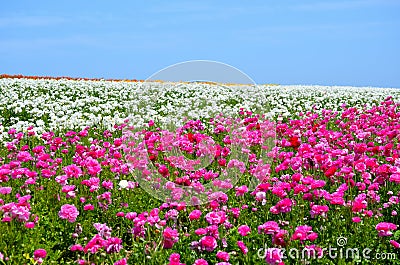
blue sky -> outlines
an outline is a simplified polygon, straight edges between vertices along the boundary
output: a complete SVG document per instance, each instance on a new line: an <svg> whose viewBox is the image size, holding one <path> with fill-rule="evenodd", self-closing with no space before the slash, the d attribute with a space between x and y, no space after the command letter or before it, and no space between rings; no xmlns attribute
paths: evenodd
<svg viewBox="0 0 400 265"><path fill-rule="evenodd" d="M396 0L276 1L206 1L78 1L35 1L21 0L3 2L0 11L0 73L32 75L145 79L159 70L172 64L190 60L210 60L222 62L239 68L258 83L342 85L400 87L400 1Z"/></svg>

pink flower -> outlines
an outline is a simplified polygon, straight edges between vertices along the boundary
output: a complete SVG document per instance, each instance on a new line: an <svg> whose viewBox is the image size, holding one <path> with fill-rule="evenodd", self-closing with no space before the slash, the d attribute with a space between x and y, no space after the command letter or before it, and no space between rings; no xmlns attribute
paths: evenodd
<svg viewBox="0 0 400 265"><path fill-rule="evenodd" d="M258 226L258 232L260 235L263 231L263 233L272 235L280 229L279 225L274 221L268 221L262 225Z"/></svg>
<svg viewBox="0 0 400 265"><path fill-rule="evenodd" d="M204 228L199 228L195 230L195 234L198 235L205 235L207 232L208 231Z"/></svg>
<svg viewBox="0 0 400 265"><path fill-rule="evenodd" d="M208 265L208 262L206 260L202 259L197 259L194 263L193 265Z"/></svg>
<svg viewBox="0 0 400 265"><path fill-rule="evenodd" d="M212 236L205 236L201 238L199 244L200 242L200 247L204 250L211 252L217 247L217 243L216 239Z"/></svg>
<svg viewBox="0 0 400 265"><path fill-rule="evenodd" d="M127 260L128 259L124 258L122 259L121 259L115 262L113 265L127 265L128 263L127 264Z"/></svg>
<svg viewBox="0 0 400 265"><path fill-rule="evenodd" d="M243 253L245 256L248 252L248 249L245 244L241 241L238 241L237 244L240 249Z"/></svg>
<svg viewBox="0 0 400 265"><path fill-rule="evenodd" d="M326 217L326 213L329 211L329 207L325 205L312 205L310 213L311 217L311 218L315 218L317 215L321 215L322 217Z"/></svg>
<svg viewBox="0 0 400 265"><path fill-rule="evenodd" d="M361 218L359 217L353 217L352 220L353 222L357 223L361 222Z"/></svg>
<svg viewBox="0 0 400 265"><path fill-rule="evenodd" d="M219 211L217 212L212 212L208 213L205 217L206 221L211 225L218 225L224 223L227 219L226 213L223 211Z"/></svg>
<svg viewBox="0 0 400 265"><path fill-rule="evenodd" d="M88 204L84 206L84 211L94 210L94 206L92 204Z"/></svg>
<svg viewBox="0 0 400 265"><path fill-rule="evenodd" d="M390 176L389 181L393 182L397 184L400 184L400 174L394 174Z"/></svg>
<svg viewBox="0 0 400 265"><path fill-rule="evenodd" d="M222 251L218 251L216 255L216 257L220 260L225 261L229 261L230 257L229 253Z"/></svg>
<svg viewBox="0 0 400 265"><path fill-rule="evenodd" d="M96 176L101 171L101 167L98 161L97 160L90 157L88 158L87 158L84 165L86 168L88 172L91 176Z"/></svg>
<svg viewBox="0 0 400 265"><path fill-rule="evenodd" d="M175 243L178 242L179 238L179 236L178 231L169 227L167 227L163 232L163 244L165 249L169 249L172 248Z"/></svg>
<svg viewBox="0 0 400 265"><path fill-rule="evenodd" d="M95 253L104 246L106 240L105 240L98 234L96 234L86 245L84 248L84 253L88 253L89 250L93 255Z"/></svg>
<svg viewBox="0 0 400 265"><path fill-rule="evenodd" d="M31 229L35 227L35 223L33 222L27 222L26 224L25 222L25 227L29 229Z"/></svg>
<svg viewBox="0 0 400 265"><path fill-rule="evenodd" d="M274 214L285 213L290 212L293 204L292 200L288 198L284 198L275 205L270 208L270 212Z"/></svg>
<svg viewBox="0 0 400 265"><path fill-rule="evenodd" d="M77 251L83 251L84 250L82 246L79 244L75 244L77 245L72 245L70 248L70 250L74 252Z"/></svg>
<svg viewBox="0 0 400 265"><path fill-rule="evenodd" d="M172 253L169 258L169 262L171 262L167 265L184 265L186 264L180 263L180 254L176 253Z"/></svg>
<svg viewBox="0 0 400 265"><path fill-rule="evenodd" d="M72 178L70 177L76 178L80 178L78 177L82 176L82 171L77 165L73 164L64 167L63 170L68 178Z"/></svg>
<svg viewBox="0 0 400 265"><path fill-rule="evenodd" d="M237 187L235 188L236 192L236 195L237 197L242 196L246 193L248 192L248 187L244 185L243 186Z"/></svg>
<svg viewBox="0 0 400 265"><path fill-rule="evenodd" d="M192 222L194 220L198 220L201 216L202 212L199 210L194 210L189 214L189 218Z"/></svg>
<svg viewBox="0 0 400 265"><path fill-rule="evenodd" d="M33 160L33 159L30 153L26 151L22 151L18 153L17 156L18 161L25 162L27 162Z"/></svg>
<svg viewBox="0 0 400 265"><path fill-rule="evenodd" d="M286 246L286 243L285 238L289 231L281 229L279 231L274 234L272 238L272 242L274 245L285 246Z"/></svg>
<svg viewBox="0 0 400 265"><path fill-rule="evenodd" d="M34 258L45 258L47 255L47 253L45 249L38 249L34 251Z"/></svg>
<svg viewBox="0 0 400 265"><path fill-rule="evenodd" d="M282 259L284 255L280 249L276 248L268 248L265 252L265 256L266 262L267 264L272 265L283 264L283 263Z"/></svg>
<svg viewBox="0 0 400 265"><path fill-rule="evenodd" d="M305 225L303 226L298 226L293 234L291 239L294 240L299 240L303 241L307 239L308 234L312 232L312 227L310 226Z"/></svg>
<svg viewBox="0 0 400 265"><path fill-rule="evenodd" d="M307 236L307 240L313 241L317 239L318 238L318 234L314 232L312 232Z"/></svg>
<svg viewBox="0 0 400 265"><path fill-rule="evenodd" d="M45 249L38 249L34 251L34 260L39 264L43 263L43 257L44 259L47 255L47 253Z"/></svg>
<svg viewBox="0 0 400 265"><path fill-rule="evenodd" d="M0 194L5 195L6 195L11 193L12 189L11 187L0 187Z"/></svg>
<svg viewBox="0 0 400 265"><path fill-rule="evenodd" d="M79 215L79 211L77 209L74 205L66 204L62 206L61 209L58 214L61 219L65 219L72 223L76 221L77 216Z"/></svg>
<svg viewBox="0 0 400 265"><path fill-rule="evenodd" d="M113 182L108 180L106 180L102 182L102 187L106 189L111 190L113 189Z"/></svg>
<svg viewBox="0 0 400 265"><path fill-rule="evenodd" d="M106 223L103 224L99 223L95 223L93 224L94 228L98 231L98 233L102 238L107 239L111 237L111 233L112 229L106 225Z"/></svg>
<svg viewBox="0 0 400 265"><path fill-rule="evenodd" d="M397 225L392 223L386 222L381 222L376 225L376 229L378 232L378 236L391 236L393 234L392 231L397 229Z"/></svg>
<svg viewBox="0 0 400 265"><path fill-rule="evenodd" d="M251 229L246 225L242 225L238 227L238 233L242 236L246 236L250 233Z"/></svg>
<svg viewBox="0 0 400 265"><path fill-rule="evenodd" d="M116 237L110 237L105 241L103 245L105 250L107 254L115 253L119 253L123 246L121 245L122 241L120 238Z"/></svg>
<svg viewBox="0 0 400 265"><path fill-rule="evenodd" d="M400 248L400 243L398 243L398 242L394 240L390 240L390 244L397 249Z"/></svg>

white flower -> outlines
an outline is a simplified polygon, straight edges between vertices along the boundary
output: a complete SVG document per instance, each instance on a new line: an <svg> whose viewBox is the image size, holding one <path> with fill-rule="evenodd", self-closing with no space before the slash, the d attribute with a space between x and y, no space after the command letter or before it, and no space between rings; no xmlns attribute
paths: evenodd
<svg viewBox="0 0 400 265"><path fill-rule="evenodd" d="M121 180L119 183L119 187L123 189L126 189L127 188L129 184L127 180Z"/></svg>

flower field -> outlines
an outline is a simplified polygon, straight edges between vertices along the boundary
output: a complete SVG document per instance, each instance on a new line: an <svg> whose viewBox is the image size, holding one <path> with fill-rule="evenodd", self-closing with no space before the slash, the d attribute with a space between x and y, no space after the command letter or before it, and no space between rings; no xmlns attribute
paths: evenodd
<svg viewBox="0 0 400 265"><path fill-rule="evenodd" d="M129 82L94 80L2 78L0 85L0 264L196 264L400 264L400 89L374 88L264 85L256 86L199 83Z"/></svg>

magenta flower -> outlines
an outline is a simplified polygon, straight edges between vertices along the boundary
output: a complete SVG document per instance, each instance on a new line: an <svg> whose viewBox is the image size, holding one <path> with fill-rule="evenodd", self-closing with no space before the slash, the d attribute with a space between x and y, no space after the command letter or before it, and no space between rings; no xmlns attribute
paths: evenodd
<svg viewBox="0 0 400 265"><path fill-rule="evenodd" d="M163 232L163 246L165 249L169 249L172 248L175 243L178 242L179 238L179 236L178 231L169 227L167 227Z"/></svg>
<svg viewBox="0 0 400 265"><path fill-rule="evenodd" d="M106 240L105 240L98 234L96 234L86 245L84 248L84 253L88 253L89 250L93 255L95 253L105 245Z"/></svg>
<svg viewBox="0 0 400 265"><path fill-rule="evenodd" d="M241 241L238 241L237 244L240 249L243 253L245 256L248 252L248 249L245 244Z"/></svg>
<svg viewBox="0 0 400 265"><path fill-rule="evenodd" d="M329 211L329 207L325 205L312 205L310 213L312 219L319 215L323 217L326 217L326 213Z"/></svg>
<svg viewBox="0 0 400 265"><path fill-rule="evenodd" d="M275 245L282 246L286 246L286 242L285 239L289 231L281 229L273 235L272 239L272 243Z"/></svg>
<svg viewBox="0 0 400 265"><path fill-rule="evenodd" d="M121 243L122 243L122 240L120 238L114 237L109 237L104 243L104 249L105 249L107 254L116 253L120 252L120 251L123 247Z"/></svg>
<svg viewBox="0 0 400 265"><path fill-rule="evenodd" d="M47 253L45 249L38 249L34 251L34 260L39 264L43 263L43 259L47 256Z"/></svg>
<svg viewBox="0 0 400 265"><path fill-rule="evenodd" d="M35 223L33 222L27 222L26 224L25 222L25 227L29 229L31 229L35 227Z"/></svg>
<svg viewBox="0 0 400 265"><path fill-rule="evenodd" d="M82 171L77 165L73 164L64 167L63 170L68 178L80 178L78 177L82 176Z"/></svg>
<svg viewBox="0 0 400 265"><path fill-rule="evenodd" d="M229 261L230 257L229 253L222 251L218 251L216 255L217 258L222 261Z"/></svg>
<svg viewBox="0 0 400 265"><path fill-rule="evenodd" d="M208 213L205 217L206 221L211 225L218 225L224 223L227 219L226 213L223 211L219 211L217 212L212 212Z"/></svg>
<svg viewBox="0 0 400 265"><path fill-rule="evenodd" d="M266 234L271 234L271 235L278 231L279 231L280 228L278 224L274 221L268 221L262 225L258 226L258 233L261 234L262 232Z"/></svg>
<svg viewBox="0 0 400 265"><path fill-rule="evenodd" d="M393 182L397 184L400 184L400 174L394 174L390 176L389 181Z"/></svg>
<svg viewBox="0 0 400 265"><path fill-rule="evenodd" d="M247 236L251 231L250 227L249 227L246 225L242 225L238 227L238 233L242 236Z"/></svg>
<svg viewBox="0 0 400 265"><path fill-rule="evenodd" d="M283 264L283 260L282 259L284 255L280 249L276 248L268 248L265 252L265 259L267 264L272 265Z"/></svg>
<svg viewBox="0 0 400 265"><path fill-rule="evenodd" d="M121 259L115 262L113 265L127 265L128 263L126 258L122 258L124 259Z"/></svg>
<svg viewBox="0 0 400 265"><path fill-rule="evenodd" d="M382 237L383 236L389 236L393 235L392 230L396 230L397 229L397 225L389 222L381 222L376 225L376 229L378 232L378 236Z"/></svg>
<svg viewBox="0 0 400 265"><path fill-rule="evenodd" d="M201 238L199 242L200 244L201 249L205 250L209 252L212 252L217 247L217 243L216 239L212 236L205 236Z"/></svg>
<svg viewBox="0 0 400 265"><path fill-rule="evenodd" d="M195 260L195 261L193 265L208 265L208 262L206 260L202 259L199 259Z"/></svg>
<svg viewBox="0 0 400 265"><path fill-rule="evenodd" d="M394 240L390 240L390 244L397 249L399 249L400 247L400 243L398 243L398 242Z"/></svg>
<svg viewBox="0 0 400 265"><path fill-rule="evenodd" d="M242 196L246 193L248 192L248 187L244 185L243 186L237 187L235 188L236 192L236 195L237 197Z"/></svg>
<svg viewBox="0 0 400 265"><path fill-rule="evenodd" d="M84 206L84 211L89 211L94 210L94 206L92 204L88 204Z"/></svg>
<svg viewBox="0 0 400 265"><path fill-rule="evenodd" d="M199 210L194 210L189 214L189 218L192 222L194 220L198 220L201 216L202 212Z"/></svg>
<svg viewBox="0 0 400 265"><path fill-rule="evenodd" d="M176 253L172 253L169 258L169 264L167 265L186 265L182 263L180 263L180 254Z"/></svg>
<svg viewBox="0 0 400 265"><path fill-rule="evenodd" d="M45 249L38 249L34 251L34 257L37 258L45 258L47 255L47 253Z"/></svg>
<svg viewBox="0 0 400 265"><path fill-rule="evenodd" d="M61 219L65 219L72 223L76 221L77 216L79 215L79 211L77 209L74 205L66 204L62 206L61 209L58 214Z"/></svg>
<svg viewBox="0 0 400 265"><path fill-rule="evenodd" d="M312 234L312 227L310 226L305 225L303 226L298 226L295 231L291 238L293 240L299 240L303 241L308 239L308 236L311 232ZM313 235L312 239L314 237Z"/></svg>
<svg viewBox="0 0 400 265"><path fill-rule="evenodd" d="M0 187L0 194L5 195L6 195L11 193L12 189L11 187Z"/></svg>
<svg viewBox="0 0 400 265"><path fill-rule="evenodd" d="M82 246L79 244L75 244L77 245L72 245L70 248L70 250L74 252L77 251L83 251L84 250Z"/></svg>

